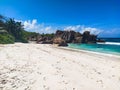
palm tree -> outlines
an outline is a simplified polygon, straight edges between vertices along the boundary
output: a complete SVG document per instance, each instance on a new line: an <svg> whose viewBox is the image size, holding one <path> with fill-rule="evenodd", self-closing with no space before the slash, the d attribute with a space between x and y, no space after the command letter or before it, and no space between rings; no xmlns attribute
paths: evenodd
<svg viewBox="0 0 120 90"><path fill-rule="evenodd" d="M13 19L11 18L7 20L5 26L6 24L6 28L9 33L17 39L20 39L22 30L23 30L23 26L21 22L17 22Z"/></svg>
<svg viewBox="0 0 120 90"><path fill-rule="evenodd" d="M0 27L4 27L4 21L5 17L1 15L0 16Z"/></svg>
<svg viewBox="0 0 120 90"><path fill-rule="evenodd" d="M16 22L15 28L16 26L15 31L16 38L19 38L19 40L21 36L22 38L22 34L23 26L21 22Z"/></svg>

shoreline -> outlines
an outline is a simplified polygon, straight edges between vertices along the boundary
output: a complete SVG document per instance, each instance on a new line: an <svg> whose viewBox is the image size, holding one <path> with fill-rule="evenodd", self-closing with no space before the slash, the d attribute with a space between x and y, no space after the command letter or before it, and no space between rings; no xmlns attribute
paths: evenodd
<svg viewBox="0 0 120 90"><path fill-rule="evenodd" d="M84 52L94 54L106 56L108 56L120 58L120 56L118 54L106 53L99 52L95 51L97 52L94 51L86 50L73 48L67 47L59 47L57 48L68 50L79 52Z"/></svg>

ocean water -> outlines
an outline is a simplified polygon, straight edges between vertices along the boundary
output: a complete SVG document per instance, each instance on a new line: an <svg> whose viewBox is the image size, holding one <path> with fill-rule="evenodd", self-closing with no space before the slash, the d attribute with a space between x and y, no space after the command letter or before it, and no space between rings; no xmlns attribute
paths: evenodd
<svg viewBox="0 0 120 90"><path fill-rule="evenodd" d="M71 48L79 49L91 51L103 53L112 54L119 55L120 57L120 38L101 38L103 39L107 42L103 43L99 43L93 44L69 44L68 47Z"/></svg>

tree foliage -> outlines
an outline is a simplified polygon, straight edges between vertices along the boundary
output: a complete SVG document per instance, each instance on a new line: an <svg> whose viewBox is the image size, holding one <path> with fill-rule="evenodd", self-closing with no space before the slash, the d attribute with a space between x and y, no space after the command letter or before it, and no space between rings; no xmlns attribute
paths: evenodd
<svg viewBox="0 0 120 90"><path fill-rule="evenodd" d="M27 43L29 38L31 37L35 37L39 36L39 33L33 32L31 32L25 31L21 22L16 21L12 18L8 18L1 15L0 16L0 43L9 43L20 42ZM41 34L42 37L48 37L53 38L54 36L54 34ZM5 33L2 31L8 32L6 34L2 34Z"/></svg>
<svg viewBox="0 0 120 90"><path fill-rule="evenodd" d="M4 16L0 15L0 44L1 43L5 42L3 43L10 43L8 42L12 43L16 41L16 42L20 42L27 43L28 42L27 39L27 35L23 35L26 34L24 32L28 33L24 30L22 23L20 22L18 22L11 18L7 18L7 20ZM4 30L9 33L6 34L2 34L1 31L5 31Z"/></svg>
<svg viewBox="0 0 120 90"><path fill-rule="evenodd" d="M12 20L11 18L7 20L5 24L5 28L8 32L10 34L15 37L16 42L17 41L21 40L22 36L23 24L22 26L21 22L16 22L13 18Z"/></svg>
<svg viewBox="0 0 120 90"><path fill-rule="evenodd" d="M0 44L13 44L15 40L15 39L12 35L8 34L0 34Z"/></svg>

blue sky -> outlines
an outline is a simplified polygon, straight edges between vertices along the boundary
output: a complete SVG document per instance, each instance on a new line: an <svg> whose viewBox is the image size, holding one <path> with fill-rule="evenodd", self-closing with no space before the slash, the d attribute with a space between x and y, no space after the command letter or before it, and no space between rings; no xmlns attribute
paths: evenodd
<svg viewBox="0 0 120 90"><path fill-rule="evenodd" d="M0 14L10 17L14 18L17 20L18 20L22 21L25 26L25 29L31 31L36 31L42 33L48 33L55 32L56 29L61 29L65 30L69 29L73 29L73 30L82 32L86 30L88 30L92 32L93 33L99 34L100 37L120 37L120 0L0 0Z"/></svg>

